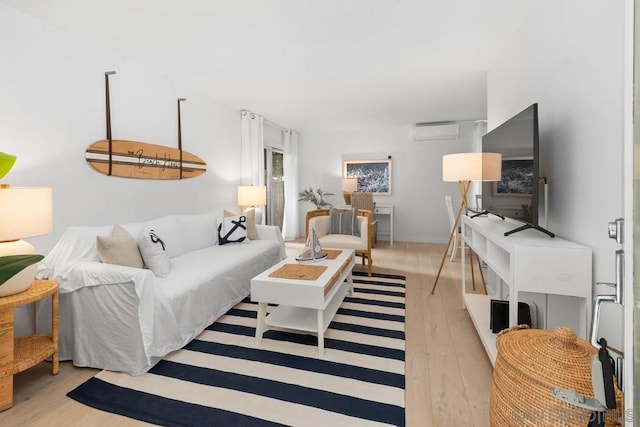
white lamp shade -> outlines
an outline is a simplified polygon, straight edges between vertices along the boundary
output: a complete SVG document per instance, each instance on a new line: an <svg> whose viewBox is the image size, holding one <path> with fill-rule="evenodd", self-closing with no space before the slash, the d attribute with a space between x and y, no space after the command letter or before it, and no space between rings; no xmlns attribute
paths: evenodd
<svg viewBox="0 0 640 427"><path fill-rule="evenodd" d="M266 186L238 186L238 206L255 206L266 205Z"/></svg>
<svg viewBox="0 0 640 427"><path fill-rule="evenodd" d="M346 192L353 192L357 191L357 178L342 178L342 190Z"/></svg>
<svg viewBox="0 0 640 427"><path fill-rule="evenodd" d="M17 188L0 188L0 242L16 240L27 237L36 236L46 234L52 232L52 192L51 188Z"/></svg>
<svg viewBox="0 0 640 427"><path fill-rule="evenodd" d="M491 153L473 152L471 153L460 153L444 155L442 160L443 172L443 181L501 181L501 167L502 157L500 153Z"/></svg>

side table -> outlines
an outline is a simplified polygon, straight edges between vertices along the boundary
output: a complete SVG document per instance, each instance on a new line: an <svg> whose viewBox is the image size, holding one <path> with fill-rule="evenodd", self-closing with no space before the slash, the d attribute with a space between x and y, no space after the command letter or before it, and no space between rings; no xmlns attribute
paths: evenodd
<svg viewBox="0 0 640 427"><path fill-rule="evenodd" d="M58 286L55 281L45 280L35 280L28 289L20 293L3 297L0 297L0 412L13 406L13 375L32 367L51 356L52 360L52 374L56 375L59 371L58 346ZM14 338L14 308L41 300L50 296L52 300L52 332L50 336L36 334Z"/></svg>

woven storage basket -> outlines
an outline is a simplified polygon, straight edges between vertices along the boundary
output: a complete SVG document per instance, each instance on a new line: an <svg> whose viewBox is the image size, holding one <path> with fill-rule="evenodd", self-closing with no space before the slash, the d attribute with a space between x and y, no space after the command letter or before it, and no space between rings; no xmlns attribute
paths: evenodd
<svg viewBox="0 0 640 427"><path fill-rule="evenodd" d="M559 401L552 394L554 387L576 390L579 394L594 397L591 381L591 357L598 352L592 345L576 336L573 330L567 327L560 327L552 331L514 327L503 331L497 337L497 356L494 369L490 403L490 418L491 426L587 426L591 415L591 411ZM622 395L616 387L618 411L608 411L606 426L619 425L622 403Z"/></svg>

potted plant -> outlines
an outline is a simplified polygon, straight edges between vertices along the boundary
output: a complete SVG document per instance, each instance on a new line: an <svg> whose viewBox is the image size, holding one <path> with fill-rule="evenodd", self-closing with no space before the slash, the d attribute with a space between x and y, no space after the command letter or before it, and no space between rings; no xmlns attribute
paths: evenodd
<svg viewBox="0 0 640 427"><path fill-rule="evenodd" d="M17 255L13 256L0 256L0 287L5 284L8 286L12 286L13 284L11 279L13 278L26 268L34 264L43 259L43 255ZM12 332L11 327L10 329L0 330L0 337L8 334ZM23 279L22 277L18 277L17 280ZM31 272L35 274L35 270Z"/></svg>
<svg viewBox="0 0 640 427"><path fill-rule="evenodd" d="M23 284L26 281L29 286L37 272L37 268L35 264L44 258L42 255L28 255L16 255L0 256L0 296L5 296L20 292L26 289Z"/></svg>
<svg viewBox="0 0 640 427"><path fill-rule="evenodd" d="M315 190L311 187L308 188L299 193L298 197L299 197L298 201L306 201L311 203L315 205L317 209L321 209L327 207L332 207L331 203L324 200L324 197L329 196L333 196L335 193L326 192L319 188Z"/></svg>

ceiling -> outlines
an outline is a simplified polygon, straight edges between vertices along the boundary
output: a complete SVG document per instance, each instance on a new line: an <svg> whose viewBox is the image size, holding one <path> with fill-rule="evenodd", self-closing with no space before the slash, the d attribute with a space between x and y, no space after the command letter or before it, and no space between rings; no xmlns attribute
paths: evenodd
<svg viewBox="0 0 640 427"><path fill-rule="evenodd" d="M177 79L187 79L198 89L235 108L251 110L278 124L301 132L325 129L353 129L404 125L418 123L486 118L486 72L536 0L166 0L0 0L4 4L37 18L79 38L105 47L129 59L145 61Z"/></svg>

